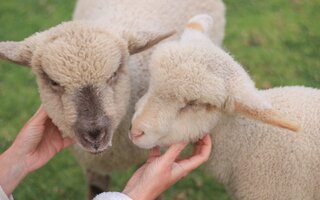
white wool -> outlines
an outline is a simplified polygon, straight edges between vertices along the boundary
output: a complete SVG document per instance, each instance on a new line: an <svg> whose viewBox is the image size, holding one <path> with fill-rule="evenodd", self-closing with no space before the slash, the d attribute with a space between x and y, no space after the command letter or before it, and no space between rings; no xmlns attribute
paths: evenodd
<svg viewBox="0 0 320 200"><path fill-rule="evenodd" d="M85 170L89 169L92 173L104 175L116 170L130 167L135 164L143 162L146 153L132 144L127 135L135 103L146 91L149 78L147 63L153 50L152 46L171 35L173 31L182 32L186 21L192 16L201 12L205 12L212 16L216 21L214 28L209 34L218 46L222 43L225 23L225 9L222 0L203 0L199 1L189 0L141 0L137 1L127 0L77 0L73 21L63 23L45 31L33 35L20 42L0 42L0 58L19 64L29 66L36 75L42 102L49 116L63 133L78 140L73 151ZM79 91L91 85L91 96L95 96L100 104L99 113L103 113L102 117L108 117L108 136L113 137L112 141L103 140L98 148L92 143L88 146L87 135L83 137L74 128L79 119ZM97 155L88 152L103 152ZM83 118L82 122L89 122ZM107 187L100 184L101 188ZM95 123L99 120L93 119ZM143 52L146 48L151 48Z"/></svg>
<svg viewBox="0 0 320 200"><path fill-rule="evenodd" d="M155 50L150 61L150 86L147 92L136 106L136 112L133 117L131 133L140 133L139 137L131 137L132 141L137 145L143 148L150 148L156 145L168 145L181 141L193 142L202 137L205 133L210 133L213 143L212 155L208 162L208 174L213 175L221 181L234 199L256 200L283 199L302 199L315 200L320 198L320 90L301 86L272 88L268 90L259 90L255 88L254 83L242 67L228 54L208 40L206 33L201 32L201 28L193 24L190 30L186 29L182 36L182 41L164 43ZM200 25L202 17L198 18Z"/></svg>

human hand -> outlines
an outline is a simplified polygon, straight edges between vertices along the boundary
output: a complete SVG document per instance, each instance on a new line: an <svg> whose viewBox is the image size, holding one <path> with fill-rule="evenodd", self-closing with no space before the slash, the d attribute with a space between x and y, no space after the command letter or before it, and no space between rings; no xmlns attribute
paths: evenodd
<svg viewBox="0 0 320 200"><path fill-rule="evenodd" d="M60 151L74 142L69 138L63 138L55 125L54 125L41 105L36 113L24 126L9 149L0 156L0 162L1 166L0 175L0 184L7 194L11 194L14 189L21 180L29 173L45 165L50 160Z"/></svg>
<svg viewBox="0 0 320 200"><path fill-rule="evenodd" d="M178 156L186 146L185 142L173 145L162 155L161 155L159 147L156 147L151 150L149 157L145 164L137 170L128 182L123 192L124 193L134 200L152 200L158 197L162 193L179 180L195 169L203 163L208 160L211 152L212 143L209 135L206 135L196 143L193 150L193 154L189 157L185 159L181 160L177 160Z"/></svg>
<svg viewBox="0 0 320 200"><path fill-rule="evenodd" d="M50 160L59 152L66 147L72 144L74 142L69 138L63 138L57 127L54 125L41 105L36 113L24 126L17 137L12 145L9 150L16 153L14 154L22 159L20 160L24 162L24 167L27 173L29 173L43 166Z"/></svg>

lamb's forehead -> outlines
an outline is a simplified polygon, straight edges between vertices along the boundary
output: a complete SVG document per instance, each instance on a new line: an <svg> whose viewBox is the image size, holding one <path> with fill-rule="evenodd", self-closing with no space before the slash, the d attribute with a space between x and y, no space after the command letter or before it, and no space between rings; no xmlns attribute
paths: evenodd
<svg viewBox="0 0 320 200"><path fill-rule="evenodd" d="M204 87L208 78L207 70L205 65L202 65L198 62L192 59L188 58L184 59L184 55L177 52L173 57L167 56L161 56L158 63L154 65L151 71L150 83L150 87L162 96L166 96L169 98L173 97L182 100L189 98L197 99L201 98L202 94L200 88Z"/></svg>
<svg viewBox="0 0 320 200"><path fill-rule="evenodd" d="M42 70L53 78L61 83L65 82L67 84L68 82L85 81L104 79L116 70L127 55L126 49L125 49L123 44L115 37L111 34L97 29L83 29L79 28L78 32L73 29L61 32L50 37L47 42L39 50L41 55L40 58L40 63Z"/></svg>
<svg viewBox="0 0 320 200"><path fill-rule="evenodd" d="M162 45L154 54L151 60L150 67L150 86L151 90L161 96L165 97L178 99L179 101L188 100L193 100L214 101L213 96L217 94L221 96L225 89L225 83L223 75L224 71L223 60L216 59L224 55L218 50L217 52L215 47L205 44L182 44L178 42L174 42L167 45Z"/></svg>
<svg viewBox="0 0 320 200"><path fill-rule="evenodd" d="M222 57L223 60L223 55L221 55L221 51L213 45L204 43L197 43L193 42L185 43L176 41L174 42L169 42L159 46L154 52L151 59L150 64L150 70L151 76L156 76L160 74L164 76L170 76L176 72L174 71L181 71L179 72L187 71L186 75L189 74L194 77L214 68L216 62L218 66Z"/></svg>
<svg viewBox="0 0 320 200"><path fill-rule="evenodd" d="M167 72L177 68L189 66L197 70L199 69L215 71L219 73L223 70L228 70L233 67L234 61L232 57L226 52L222 49L211 42L193 41L184 42L178 41L174 41L172 42L168 42L158 46L155 50L152 56L150 64L150 72L167 74ZM159 71L158 69L163 69Z"/></svg>

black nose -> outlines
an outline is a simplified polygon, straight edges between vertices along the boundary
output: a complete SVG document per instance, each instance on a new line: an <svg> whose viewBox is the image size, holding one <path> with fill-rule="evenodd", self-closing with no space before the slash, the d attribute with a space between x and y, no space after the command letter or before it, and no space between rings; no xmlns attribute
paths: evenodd
<svg viewBox="0 0 320 200"><path fill-rule="evenodd" d="M103 130L99 129L95 129L91 131L87 131L89 132L87 133L89 138L90 138L90 140L94 141L102 138L98 138L102 136L100 135L103 135Z"/></svg>
<svg viewBox="0 0 320 200"><path fill-rule="evenodd" d="M101 129L97 128L99 129L94 129L83 131L82 130L82 135L87 141L92 142L97 142L101 140L107 133L105 129Z"/></svg>

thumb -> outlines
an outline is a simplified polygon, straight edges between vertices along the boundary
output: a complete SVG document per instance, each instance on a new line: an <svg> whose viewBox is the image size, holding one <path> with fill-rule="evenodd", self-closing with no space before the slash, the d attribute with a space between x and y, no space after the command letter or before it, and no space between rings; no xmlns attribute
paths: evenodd
<svg viewBox="0 0 320 200"><path fill-rule="evenodd" d="M163 161L169 165L171 165L176 160L180 153L184 150L187 145L188 144L184 142L180 142L180 143L175 144L169 147L169 148L162 157Z"/></svg>
<svg viewBox="0 0 320 200"><path fill-rule="evenodd" d="M27 124L32 125L43 125L48 118L49 118L43 106L44 105L40 105L39 109L37 111L31 118L27 123Z"/></svg>
<svg viewBox="0 0 320 200"><path fill-rule="evenodd" d="M76 142L69 137L65 137L64 139L63 137L63 149L66 148L75 143Z"/></svg>

